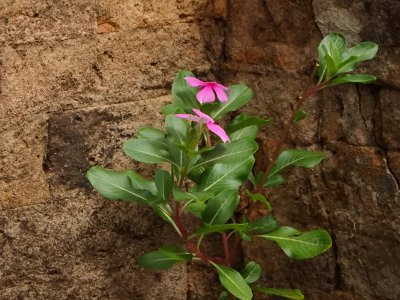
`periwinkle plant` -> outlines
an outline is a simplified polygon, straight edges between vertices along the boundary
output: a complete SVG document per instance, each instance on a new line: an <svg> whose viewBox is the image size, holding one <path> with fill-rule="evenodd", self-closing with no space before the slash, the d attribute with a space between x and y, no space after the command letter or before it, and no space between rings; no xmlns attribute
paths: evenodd
<svg viewBox="0 0 400 300"><path fill-rule="evenodd" d="M360 62L374 58L379 46L371 42L363 42L347 49L344 37L339 34L330 34L323 39L318 48L318 62L310 79L298 100L290 118L287 122L273 152L269 153L259 165L265 166L264 170L254 173L253 168L258 147L255 140L260 127L268 125L272 119L240 114L224 129L217 123L228 113L238 110L251 100L253 94L250 88L240 84L227 87L214 82L203 82L187 71L179 71L172 86L173 103L163 107L162 111L165 115L165 130L149 127L139 130L135 139L126 141L123 146L125 154L138 161L151 164L163 163L164 168L157 169L153 180L144 178L132 170L115 171L93 166L86 175L96 191L107 199L141 203L149 206L163 219L172 225L182 239L182 245L169 245L141 256L139 265L148 269L167 269L177 263L198 261L215 269L224 290L219 299L238 298L244 300L252 299L254 290L264 294L292 299L304 299L300 290L265 287L258 283L262 271L259 264L253 261L238 270L233 267L233 259L242 242L250 242L254 239L263 239L277 244L289 258L298 260L316 257L329 249L332 243L328 232L322 228L304 232L291 227L280 225L273 215L271 205L266 196L268 190L285 183L283 171L292 166L308 168L314 167L324 159L324 153L298 149L283 149L291 124L300 121L307 116L301 109L305 101L326 87L352 82L369 83L377 79L371 75L351 73ZM202 241L210 234L218 234L222 237L221 257L210 256L201 246ZM200 219L200 227L190 233L182 220L182 214L190 214ZM260 204L268 213L260 218L253 217ZM242 210L238 211L240 201Z"/></svg>

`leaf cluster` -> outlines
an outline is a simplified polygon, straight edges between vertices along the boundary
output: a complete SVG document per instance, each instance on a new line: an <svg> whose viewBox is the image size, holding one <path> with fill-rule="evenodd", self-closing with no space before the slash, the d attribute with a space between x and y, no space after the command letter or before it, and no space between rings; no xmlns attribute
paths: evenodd
<svg viewBox="0 0 400 300"><path fill-rule="evenodd" d="M318 53L319 63L318 72L319 82L323 85L327 87L345 83L358 83L367 84L376 80L376 76L365 74L359 74L349 73L356 69L360 63L374 58L378 50L378 45L373 42L367 41L359 43L351 48L347 48L347 44L343 35L336 33L331 33L324 37L318 47Z"/></svg>
<svg viewBox="0 0 400 300"><path fill-rule="evenodd" d="M135 137L123 143L123 152L134 160L149 164L158 164L159 168L151 179L143 177L132 170L115 171L96 166L87 171L87 178L98 193L108 199L139 203L149 206L164 220L172 225L183 240L183 246L169 245L143 255L139 260L139 265L148 269L166 269L178 263L200 260L214 267L225 290L219 299L227 299L227 292L242 300L252 299L254 290L267 295L285 297L289 299L305 299L298 289L281 289L261 286L257 282L261 276L261 267L255 262L250 262L241 270L232 269L228 256L223 262L201 253L201 241L211 234L220 234L226 241L233 236L239 237L244 243L259 239L274 243L289 257L296 260L309 259L324 253L331 247L332 241L327 231L320 229L303 232L291 227L280 225L272 212L272 205L260 187L268 189L285 184L286 170L292 167L313 168L326 158L324 153L302 149L285 149L275 156L270 168L264 171L254 172L255 154L259 148L256 139L260 127L268 125L273 119L239 113L226 127L231 143L219 143L217 139L213 139L204 124L187 121L176 117L177 113L191 114L194 107L218 121L225 117L228 113L238 110L251 100L253 93L249 87L240 84L229 86L228 101L224 103L217 102L201 105L196 99L197 89L189 86L184 78L193 75L190 71L179 71L172 86L172 103L161 108L166 118L164 129L148 127L139 130ZM341 34L330 34L324 38L318 48L319 60L318 74L320 79L317 86L326 87L348 82L368 83L376 79L373 75L350 74L360 62L373 58L377 51L377 45L371 42L364 42L347 49L345 40ZM238 217L237 210L242 200L263 205L268 214L258 219L251 219L248 214ZM200 220L200 226L192 232L188 232L181 223L180 216L187 212ZM293 121L299 122L306 117L306 113L298 109L294 114Z"/></svg>

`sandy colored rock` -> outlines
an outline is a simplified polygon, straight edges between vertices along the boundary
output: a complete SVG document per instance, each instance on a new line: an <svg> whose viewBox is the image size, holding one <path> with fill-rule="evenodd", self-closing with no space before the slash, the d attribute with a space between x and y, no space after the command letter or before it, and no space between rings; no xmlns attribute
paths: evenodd
<svg viewBox="0 0 400 300"><path fill-rule="evenodd" d="M0 48L0 58L3 63L0 100L4 103L1 109L6 118L1 129L5 136L5 146L2 150L4 159L2 167L4 181L14 181L9 184L0 183L0 194L3 199L1 207L25 205L49 200L48 189L42 166L45 152L47 129L46 114L84 107L94 107L112 103L131 102L137 99L145 99L166 94L177 69L192 69L199 72L204 72L210 68L207 58L198 46L205 43L199 26L192 23L183 23L157 28L131 29L109 35L103 34L93 38L69 39L62 41L53 41L40 44L16 44ZM34 134L15 134L25 130L26 122L39 114L42 118L42 122L29 122ZM24 175L20 177L14 169L20 170ZM139 48L143 51L136 52L131 50ZM28 176L26 169L32 170ZM25 141L21 141L18 137L23 137ZM31 193L37 189L39 193Z"/></svg>
<svg viewBox="0 0 400 300"><path fill-rule="evenodd" d="M177 236L148 209L125 203L104 201L92 193L89 201L83 194L70 198L63 198L49 205L38 205L12 210L4 210L0 213L2 258L0 262L0 299L16 299L20 298L37 299L128 299L184 299L186 292L186 273L183 265L161 273L143 271L137 265L137 258L150 249L156 249L160 242L157 237L161 235L171 243Z"/></svg>
<svg viewBox="0 0 400 300"><path fill-rule="evenodd" d="M261 132L259 141L273 147L283 125L313 68L316 47L323 35L333 31L343 33L351 44L364 40L373 40L381 46L376 60L361 64L361 72L378 75L378 82L368 86L348 85L326 90L306 104L307 119L293 126L286 146L324 151L328 157L319 167L309 170L297 168L285 175L292 188L285 186L268 194L280 223L302 229L326 228L332 235L334 245L328 253L313 260L291 261L274 245L259 241L244 245L237 262L255 260L264 266L263 283L268 286L301 288L308 299L381 300L396 300L400 298L398 265L400 244L399 231L400 196L399 192L400 164L399 146L400 86L399 2L395 0L356 0L274 1L176 0L161 1L129 0L84 1L6 0L0 2L0 248L0 299L215 299L220 291L215 273L197 265L179 265L166 272L147 272L136 266L139 256L166 243L179 243L177 235L150 210L141 206L103 200L93 192L83 174L91 165L98 165L117 169L132 168L149 177L153 176L154 168L131 160L120 150L122 142L132 137L140 127L147 125L161 126L162 119L159 108L170 100L169 89L178 69L190 69L203 79L217 79L226 84L240 82L249 85L255 91L255 99L242 111L263 117L272 116L275 121ZM204 246L215 252L210 239Z"/></svg>
<svg viewBox="0 0 400 300"><path fill-rule="evenodd" d="M105 201L93 193L84 175L89 166L97 164L116 169L135 168L148 176L153 176L153 169L143 164L135 164L121 152L121 144L144 125L161 125L160 106L170 101L169 90L177 69L188 69L203 73L209 72L211 59L207 55L201 22L212 24L211 15L214 5L208 1L170 1L165 3L142 1L34 1L1 1L0 8L0 103L0 131L2 138L0 150L0 245L2 254L0 260L0 299L184 299L188 292L186 267L181 265L167 272L156 273L141 270L137 265L137 259L146 252L157 249L161 244L177 242L177 235L148 209L121 203Z"/></svg>

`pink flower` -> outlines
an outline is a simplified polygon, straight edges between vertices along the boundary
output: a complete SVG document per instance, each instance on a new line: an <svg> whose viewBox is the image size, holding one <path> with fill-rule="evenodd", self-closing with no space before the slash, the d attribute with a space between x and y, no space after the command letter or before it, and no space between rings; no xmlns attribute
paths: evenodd
<svg viewBox="0 0 400 300"><path fill-rule="evenodd" d="M221 140L225 143L230 140L223 128L216 124L215 123L215 122L211 117L197 109L193 109L193 110L196 115L186 114L176 114L175 116L179 118L185 119L191 121L206 124L206 125L210 131L214 133L221 138Z"/></svg>
<svg viewBox="0 0 400 300"><path fill-rule="evenodd" d="M186 77L184 78L191 87L197 87L201 90L196 95L197 100L202 104L205 103L209 103L214 101L216 97L221 102L227 102L228 100L227 92L228 88L219 83L213 82L204 82L194 77Z"/></svg>

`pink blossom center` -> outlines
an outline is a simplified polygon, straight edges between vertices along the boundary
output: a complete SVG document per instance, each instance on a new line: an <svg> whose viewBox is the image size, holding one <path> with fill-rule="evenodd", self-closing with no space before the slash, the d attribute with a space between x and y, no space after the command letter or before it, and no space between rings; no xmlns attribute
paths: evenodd
<svg viewBox="0 0 400 300"><path fill-rule="evenodd" d="M212 88L213 88L217 87L217 83L215 82L205 82L206 85Z"/></svg>

